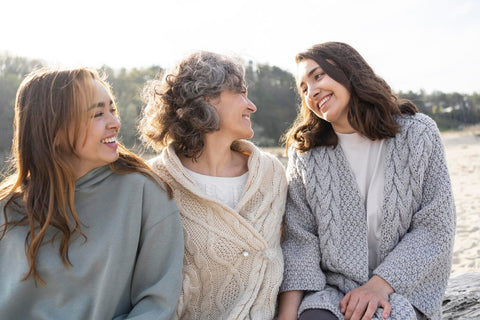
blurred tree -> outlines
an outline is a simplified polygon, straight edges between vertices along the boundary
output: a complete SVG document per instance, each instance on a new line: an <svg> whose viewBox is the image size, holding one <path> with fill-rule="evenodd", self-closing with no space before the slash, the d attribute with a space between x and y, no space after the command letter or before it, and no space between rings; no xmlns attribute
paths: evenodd
<svg viewBox="0 0 480 320"><path fill-rule="evenodd" d="M253 128L255 132L254 141L261 146L274 146L279 144L279 140L281 136L289 127L295 118L297 112L296 105L295 80L293 75L275 66L261 65L255 67L250 61L246 68L246 81L248 89L248 97L254 102L257 107L257 112L253 114Z"/></svg>
<svg viewBox="0 0 480 320"><path fill-rule="evenodd" d="M249 98L257 105L257 111L252 117L253 126L255 133L253 141L261 146L278 146L280 138L290 126L296 116L299 100L295 88L295 80L292 74L275 66L264 64L255 65L250 61L245 67ZM163 69L157 65L146 68L121 69L116 70L104 65L101 69L107 75L117 102L122 122L121 139L126 146L140 153L143 149L138 139L136 127L143 105L141 95L142 89L147 81L155 78ZM399 97L412 100L422 112L427 114L434 118L441 130L459 128L469 124L480 123L480 93L467 94L435 92L428 94L422 89L419 93L411 91L398 93ZM16 57L0 53L0 155L9 155L12 138L14 105L16 91L24 76L37 67L44 65L42 61Z"/></svg>
<svg viewBox="0 0 480 320"><path fill-rule="evenodd" d="M25 58L12 56L6 53L3 54L0 54L0 160L2 164L8 158L10 151L13 135L13 123L15 98L18 87L26 75L34 69L45 65L41 60L30 60ZM1 170L2 165L0 165Z"/></svg>

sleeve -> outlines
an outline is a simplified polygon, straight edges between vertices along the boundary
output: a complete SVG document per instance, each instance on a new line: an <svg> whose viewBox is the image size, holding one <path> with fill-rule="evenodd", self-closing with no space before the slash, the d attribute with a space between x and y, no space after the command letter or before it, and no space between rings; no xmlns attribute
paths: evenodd
<svg viewBox="0 0 480 320"><path fill-rule="evenodd" d="M432 119L426 131L422 135L423 142L419 139L416 143L430 144L431 148L421 156L426 162L426 166L424 178L422 185L422 196L418 211L413 214L410 228L396 246L386 257L373 273L388 281L395 291L407 297L423 312L432 307L440 307L443 294L447 284L451 268L456 219L455 209L448 170L443 145L440 134Z"/></svg>
<svg viewBox="0 0 480 320"><path fill-rule="evenodd" d="M131 291L131 297L132 309L126 319L150 319L169 320L174 318L181 291L184 244L183 231L178 210L173 200L169 200L165 192L152 182L144 186L142 231L139 244L137 260L133 277Z"/></svg>
<svg viewBox="0 0 480 320"><path fill-rule="evenodd" d="M325 277L320 267L320 250L318 236L318 227L317 222L307 200L306 185L302 176L302 163L299 158L298 151L292 149L288 160L287 171L288 190L286 207L284 231L282 237L282 248L285 262L284 277L280 292L295 290L316 291L323 289L325 285Z"/></svg>

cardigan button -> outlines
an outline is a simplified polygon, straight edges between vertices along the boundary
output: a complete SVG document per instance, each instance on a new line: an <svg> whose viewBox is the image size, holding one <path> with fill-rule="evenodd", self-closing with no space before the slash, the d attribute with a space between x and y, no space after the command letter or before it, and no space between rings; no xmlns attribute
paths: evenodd
<svg viewBox="0 0 480 320"><path fill-rule="evenodd" d="M243 251L242 254L244 257L248 257L249 256L249 252L245 251Z"/></svg>

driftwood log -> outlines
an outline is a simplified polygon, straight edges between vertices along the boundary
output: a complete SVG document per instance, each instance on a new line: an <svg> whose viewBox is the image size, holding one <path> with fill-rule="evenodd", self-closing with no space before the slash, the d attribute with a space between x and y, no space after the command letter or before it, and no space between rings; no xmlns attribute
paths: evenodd
<svg viewBox="0 0 480 320"><path fill-rule="evenodd" d="M450 278L443 302L443 319L480 319L480 273L460 273L458 274L453 274Z"/></svg>

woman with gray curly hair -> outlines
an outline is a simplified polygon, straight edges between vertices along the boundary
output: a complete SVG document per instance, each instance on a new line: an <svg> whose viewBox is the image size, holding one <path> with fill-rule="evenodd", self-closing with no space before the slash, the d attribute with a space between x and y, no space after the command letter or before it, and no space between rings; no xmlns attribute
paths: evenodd
<svg viewBox="0 0 480 320"><path fill-rule="evenodd" d="M147 104L140 125L140 131L144 140L161 154L150 161L151 166L173 188L175 200L180 209L184 229L185 245L182 293L177 310L177 319L272 319L275 313L278 290L282 280L283 261L280 243L280 230L285 206L287 185L283 166L276 157L262 151L246 139L253 137L250 117L257 107L247 98L243 66L230 58L212 52L196 52L185 58L172 69L164 73L162 78L148 83L144 91Z"/></svg>

